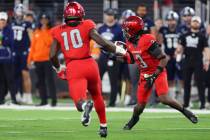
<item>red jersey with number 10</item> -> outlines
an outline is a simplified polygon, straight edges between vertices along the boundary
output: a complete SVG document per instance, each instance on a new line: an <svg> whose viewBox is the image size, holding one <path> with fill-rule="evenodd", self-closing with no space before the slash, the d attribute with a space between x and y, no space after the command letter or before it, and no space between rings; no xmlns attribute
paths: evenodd
<svg viewBox="0 0 210 140"><path fill-rule="evenodd" d="M141 73L144 74L150 74L154 73L157 68L157 67L159 64L159 60L155 58L151 55L149 54L148 50L151 45L156 41L154 36L150 34L143 34L140 38L136 46L132 43L130 42L126 42L128 51L130 51L133 56L133 57L135 61L138 65ZM128 58L127 58L128 64L130 60L132 59Z"/></svg>
<svg viewBox="0 0 210 140"><path fill-rule="evenodd" d="M57 27L52 28L51 32L53 37L59 42L61 46L61 50L64 55L64 57L66 61L67 64L69 61L77 59L82 59L90 57L90 41L91 39L89 35L91 29L95 28L95 23L91 20L83 20L82 23L77 26L73 27L69 26L65 24L56 26Z"/></svg>

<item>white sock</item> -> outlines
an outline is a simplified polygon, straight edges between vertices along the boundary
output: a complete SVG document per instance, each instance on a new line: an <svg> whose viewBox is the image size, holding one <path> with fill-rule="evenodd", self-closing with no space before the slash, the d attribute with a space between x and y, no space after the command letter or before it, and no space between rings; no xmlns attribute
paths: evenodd
<svg viewBox="0 0 210 140"><path fill-rule="evenodd" d="M107 127L107 124L105 122L104 124L100 124L101 127Z"/></svg>
<svg viewBox="0 0 210 140"><path fill-rule="evenodd" d="M23 100L25 103L32 104L33 102L32 98L32 94L30 93L24 93L23 96Z"/></svg>
<svg viewBox="0 0 210 140"><path fill-rule="evenodd" d="M84 102L82 105L82 109L84 112L85 109L85 105L86 107L87 102Z"/></svg>
<svg viewBox="0 0 210 140"><path fill-rule="evenodd" d="M169 87L169 96L174 99L175 99L175 93L176 95L175 91L175 87Z"/></svg>
<svg viewBox="0 0 210 140"><path fill-rule="evenodd" d="M117 92L117 97L115 103L115 104L119 104L120 102L120 96Z"/></svg>
<svg viewBox="0 0 210 140"><path fill-rule="evenodd" d="M21 95L19 91L16 95L16 99L18 102L22 102L23 101L23 97L22 99Z"/></svg>
<svg viewBox="0 0 210 140"><path fill-rule="evenodd" d="M129 104L131 99L130 95L125 95L124 105L128 105Z"/></svg>

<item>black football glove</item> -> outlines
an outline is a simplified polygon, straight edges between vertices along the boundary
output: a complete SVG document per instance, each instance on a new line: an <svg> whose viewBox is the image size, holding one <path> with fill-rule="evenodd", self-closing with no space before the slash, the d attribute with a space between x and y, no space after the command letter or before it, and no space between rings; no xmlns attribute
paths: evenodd
<svg viewBox="0 0 210 140"><path fill-rule="evenodd" d="M144 87L146 90L150 90L152 87L154 83L158 76L159 75L155 73L151 75L146 75L145 73L144 77L146 81L146 83Z"/></svg>

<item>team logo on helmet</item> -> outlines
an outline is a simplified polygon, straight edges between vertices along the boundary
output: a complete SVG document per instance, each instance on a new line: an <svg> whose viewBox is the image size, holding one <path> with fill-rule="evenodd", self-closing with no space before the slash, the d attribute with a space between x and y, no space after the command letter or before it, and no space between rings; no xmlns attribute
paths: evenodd
<svg viewBox="0 0 210 140"><path fill-rule="evenodd" d="M166 20L174 20L178 21L179 20L179 16L176 12L172 11L168 11L170 12L166 15Z"/></svg>
<svg viewBox="0 0 210 140"><path fill-rule="evenodd" d="M193 8L189 7L185 7L181 12L181 15L184 16L194 16L195 14L195 10Z"/></svg>
<svg viewBox="0 0 210 140"><path fill-rule="evenodd" d="M85 15L85 12L83 6L76 2L69 2L66 6L64 10L64 17L66 24L71 25L69 26L74 25L78 25L83 19Z"/></svg>
<svg viewBox="0 0 210 140"><path fill-rule="evenodd" d="M123 23L122 26L125 37L130 40L130 39L133 40L133 39L135 40L140 34L141 33L143 32L144 27L144 23L142 19L143 18L141 18L137 16L132 16L128 17Z"/></svg>

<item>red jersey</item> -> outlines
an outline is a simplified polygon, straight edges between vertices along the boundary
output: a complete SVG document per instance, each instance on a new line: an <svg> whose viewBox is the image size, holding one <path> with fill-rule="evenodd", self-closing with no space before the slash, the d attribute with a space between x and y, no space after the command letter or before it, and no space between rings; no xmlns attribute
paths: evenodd
<svg viewBox="0 0 210 140"><path fill-rule="evenodd" d="M153 56L149 54L148 50L150 47L156 40L154 36L150 34L143 34L140 38L137 44L137 45L132 44L134 43L129 42L125 43L127 44L127 49L133 56L135 62L137 63L142 74L144 73L151 74L155 72L159 64L159 60L154 57ZM128 63L131 63L130 58L127 58Z"/></svg>
<svg viewBox="0 0 210 140"><path fill-rule="evenodd" d="M83 20L82 23L75 27L72 27L65 24L54 27L51 31L53 37L59 42L61 46L61 50L64 55L64 57L66 61L67 64L68 62L68 61L87 58L91 56L90 53L90 41L91 39L89 35L91 29L95 28L96 25L95 24L92 20Z"/></svg>

